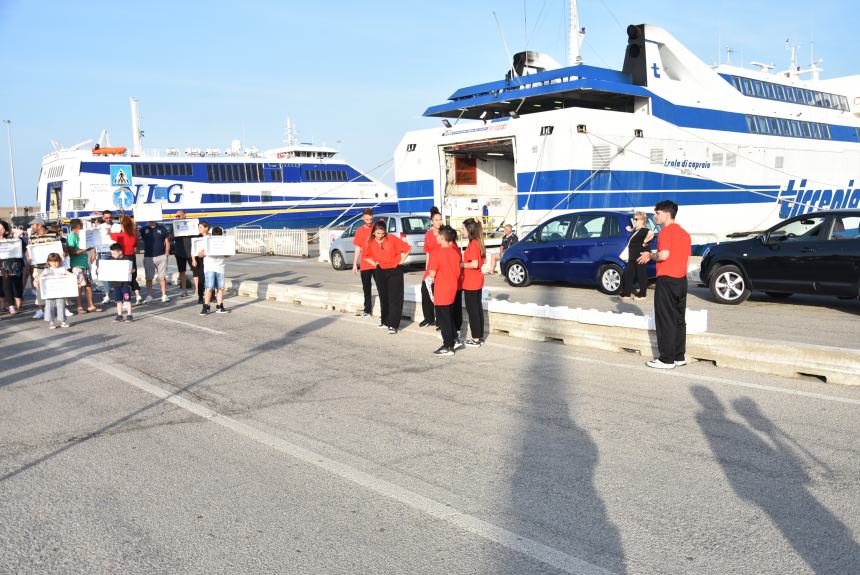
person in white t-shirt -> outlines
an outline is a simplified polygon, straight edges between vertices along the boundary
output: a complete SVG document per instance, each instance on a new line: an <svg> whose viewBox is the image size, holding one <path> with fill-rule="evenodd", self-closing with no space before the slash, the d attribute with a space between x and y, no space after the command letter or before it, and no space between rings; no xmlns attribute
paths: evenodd
<svg viewBox="0 0 860 575"><path fill-rule="evenodd" d="M114 242L110 238L109 233L118 233L122 231L121 225L117 222L113 221L111 210L104 210L101 215L101 221L96 227L100 232L102 240L99 245L96 246L97 260L111 259L110 245ZM102 281L101 285L104 296L101 304L106 304L110 302L110 296L111 290L107 281Z"/></svg>
<svg viewBox="0 0 860 575"><path fill-rule="evenodd" d="M197 254L198 257L203 257L204 280L205 284L204 289L204 302L201 310L200 315L207 315L210 311L210 304L214 290L216 301L216 313L222 314L230 312L224 308L223 301L223 293L225 282L225 260L227 256L211 256L206 254L204 249ZM219 236L223 235L223 230L219 226L211 229L211 235L215 236ZM208 222L201 221L200 226L205 228L208 233L209 228Z"/></svg>

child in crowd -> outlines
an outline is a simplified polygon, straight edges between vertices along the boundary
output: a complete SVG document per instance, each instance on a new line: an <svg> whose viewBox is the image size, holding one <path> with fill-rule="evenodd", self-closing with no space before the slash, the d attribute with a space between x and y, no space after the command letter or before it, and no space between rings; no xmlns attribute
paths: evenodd
<svg viewBox="0 0 860 575"><path fill-rule="evenodd" d="M426 281L430 283L428 287L428 292L433 294L435 309L436 324L440 329L444 344L434 352L435 355L444 356L453 355L456 349L462 348L463 344L457 342L453 313L461 272L461 256L460 251L456 244L456 231L449 226L441 226L438 235L439 249L432 251L429 255L428 271L429 275Z"/></svg>
<svg viewBox="0 0 860 575"><path fill-rule="evenodd" d="M65 298L52 298L50 299L44 299L44 320L48 322L49 329L55 329L59 321L59 327L65 328L69 327L66 317ZM33 282L34 286L37 290L41 290L41 282L48 278L55 277L61 277L67 275L71 276L72 274L62 267L63 259L61 255L56 253L50 253L46 260L47 266L42 273L34 277Z"/></svg>
<svg viewBox="0 0 860 575"><path fill-rule="evenodd" d="M465 346L478 347L482 345L484 334L484 318L482 304L482 292L484 284L484 277L481 269L486 259L486 250L483 238L482 226L479 220L472 218L468 218L463 223L463 230L470 241L463 255L463 278L462 287L472 338L465 342Z"/></svg>
<svg viewBox="0 0 860 575"><path fill-rule="evenodd" d="M118 322L123 322L123 311L125 311L125 320L130 322L134 320L132 313L131 299L132 289L132 280L128 281L109 281L109 288L113 295L113 299L116 304L116 315L113 321ZM121 260L126 259L123 253L123 246L119 243L113 243L110 247L111 258L114 260Z"/></svg>
<svg viewBox="0 0 860 575"><path fill-rule="evenodd" d="M199 315L207 315L210 311L210 304L214 290L216 301L216 313L223 314L230 312L224 308L223 299L223 292L225 284L225 259L230 256L211 256L206 254L202 249L198 255L204 258L203 265L205 280L205 289L203 306ZM214 227L211 231L211 236L223 236L223 230L219 227ZM208 228L208 223L201 221L201 226L205 223Z"/></svg>

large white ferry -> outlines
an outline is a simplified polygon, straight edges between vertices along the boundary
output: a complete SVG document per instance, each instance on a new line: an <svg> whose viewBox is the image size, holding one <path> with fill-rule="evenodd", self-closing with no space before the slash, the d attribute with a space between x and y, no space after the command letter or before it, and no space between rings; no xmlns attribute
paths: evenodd
<svg viewBox="0 0 860 575"><path fill-rule="evenodd" d="M262 152L253 148L243 149L237 140L226 150L207 148L148 150L142 149L136 101L132 98L133 149L105 146L82 149L83 145L57 150L44 157L37 189L37 200L43 213L51 220L91 216L105 209L117 211L115 199L118 193L131 198L133 205L161 202L166 219L181 208L190 217L203 218L222 226L252 225L267 228L319 228L349 219L368 206L380 211L397 211L396 192L339 158L335 148L298 143L288 128L284 146ZM111 180L111 166L130 165L129 185L118 187Z"/></svg>
<svg viewBox="0 0 860 575"><path fill-rule="evenodd" d="M801 71L794 52L789 70L774 74L767 65L757 71L729 65L708 66L662 28L646 24L628 26L623 69L614 70L583 65L578 51L581 39L575 2L571 2L568 66L560 66L548 55L530 51L517 54L504 79L459 89L445 103L428 108L423 115L443 120L439 127L405 133L395 152L395 174L400 211L424 211L437 204L452 222L483 213L494 228L508 222L524 230L559 212L601 208L651 209L658 200L670 199L682 206L679 217L698 244L720 241L728 236L762 229L785 217L820 208L857 207L860 202L860 75L823 80L816 65Z"/></svg>

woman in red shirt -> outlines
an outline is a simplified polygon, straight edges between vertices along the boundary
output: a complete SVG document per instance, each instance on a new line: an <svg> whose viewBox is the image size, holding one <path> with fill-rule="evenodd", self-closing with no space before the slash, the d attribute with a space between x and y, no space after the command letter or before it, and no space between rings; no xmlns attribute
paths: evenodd
<svg viewBox="0 0 860 575"><path fill-rule="evenodd" d="M404 295L404 271L402 265L411 250L411 246L394 236L387 234L385 222L379 221L374 224L363 258L375 269L375 277L378 290L380 294L381 316L381 322L380 327L388 327L388 334L396 334L401 321Z"/></svg>
<svg viewBox="0 0 860 575"><path fill-rule="evenodd" d="M431 226L425 235L423 250L426 254L425 271L423 276L421 285L423 320L419 325L420 328L436 324L435 312L433 298L424 282L429 274L429 263L433 252L440 247L439 237L440 229L442 225L442 217L438 208L434 205L430 211Z"/></svg>
<svg viewBox="0 0 860 575"><path fill-rule="evenodd" d="M463 261L461 265L463 269L463 279L462 286L472 339L466 340L465 345L472 347L480 347L483 341L484 333L484 319L482 305L482 291L484 283L484 276L481 270L486 258L486 250L483 239L482 225L478 219L468 218L463 223L464 233L470 242L463 255Z"/></svg>
<svg viewBox="0 0 860 575"><path fill-rule="evenodd" d="M137 245L137 232L134 220L128 216L123 216L121 221L122 231L117 233L111 233L110 236L113 240L121 245L124 258L132 262L131 286L134 291L136 298L135 304L140 304L142 300L140 292L140 286L137 280L136 245Z"/></svg>

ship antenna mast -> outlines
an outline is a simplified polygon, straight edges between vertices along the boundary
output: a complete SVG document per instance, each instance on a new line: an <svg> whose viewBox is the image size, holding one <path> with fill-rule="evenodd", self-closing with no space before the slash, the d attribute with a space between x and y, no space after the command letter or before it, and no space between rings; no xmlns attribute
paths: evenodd
<svg viewBox="0 0 860 575"><path fill-rule="evenodd" d="M132 132L133 139L132 156L137 157L141 155L141 139L143 134L140 129L140 118L138 105L138 101L133 96L130 99L131 108Z"/></svg>
<svg viewBox="0 0 860 575"><path fill-rule="evenodd" d="M578 65L582 63L581 48L581 44L585 34L585 29L580 27L577 0L569 0L569 11L568 50L568 66Z"/></svg>

